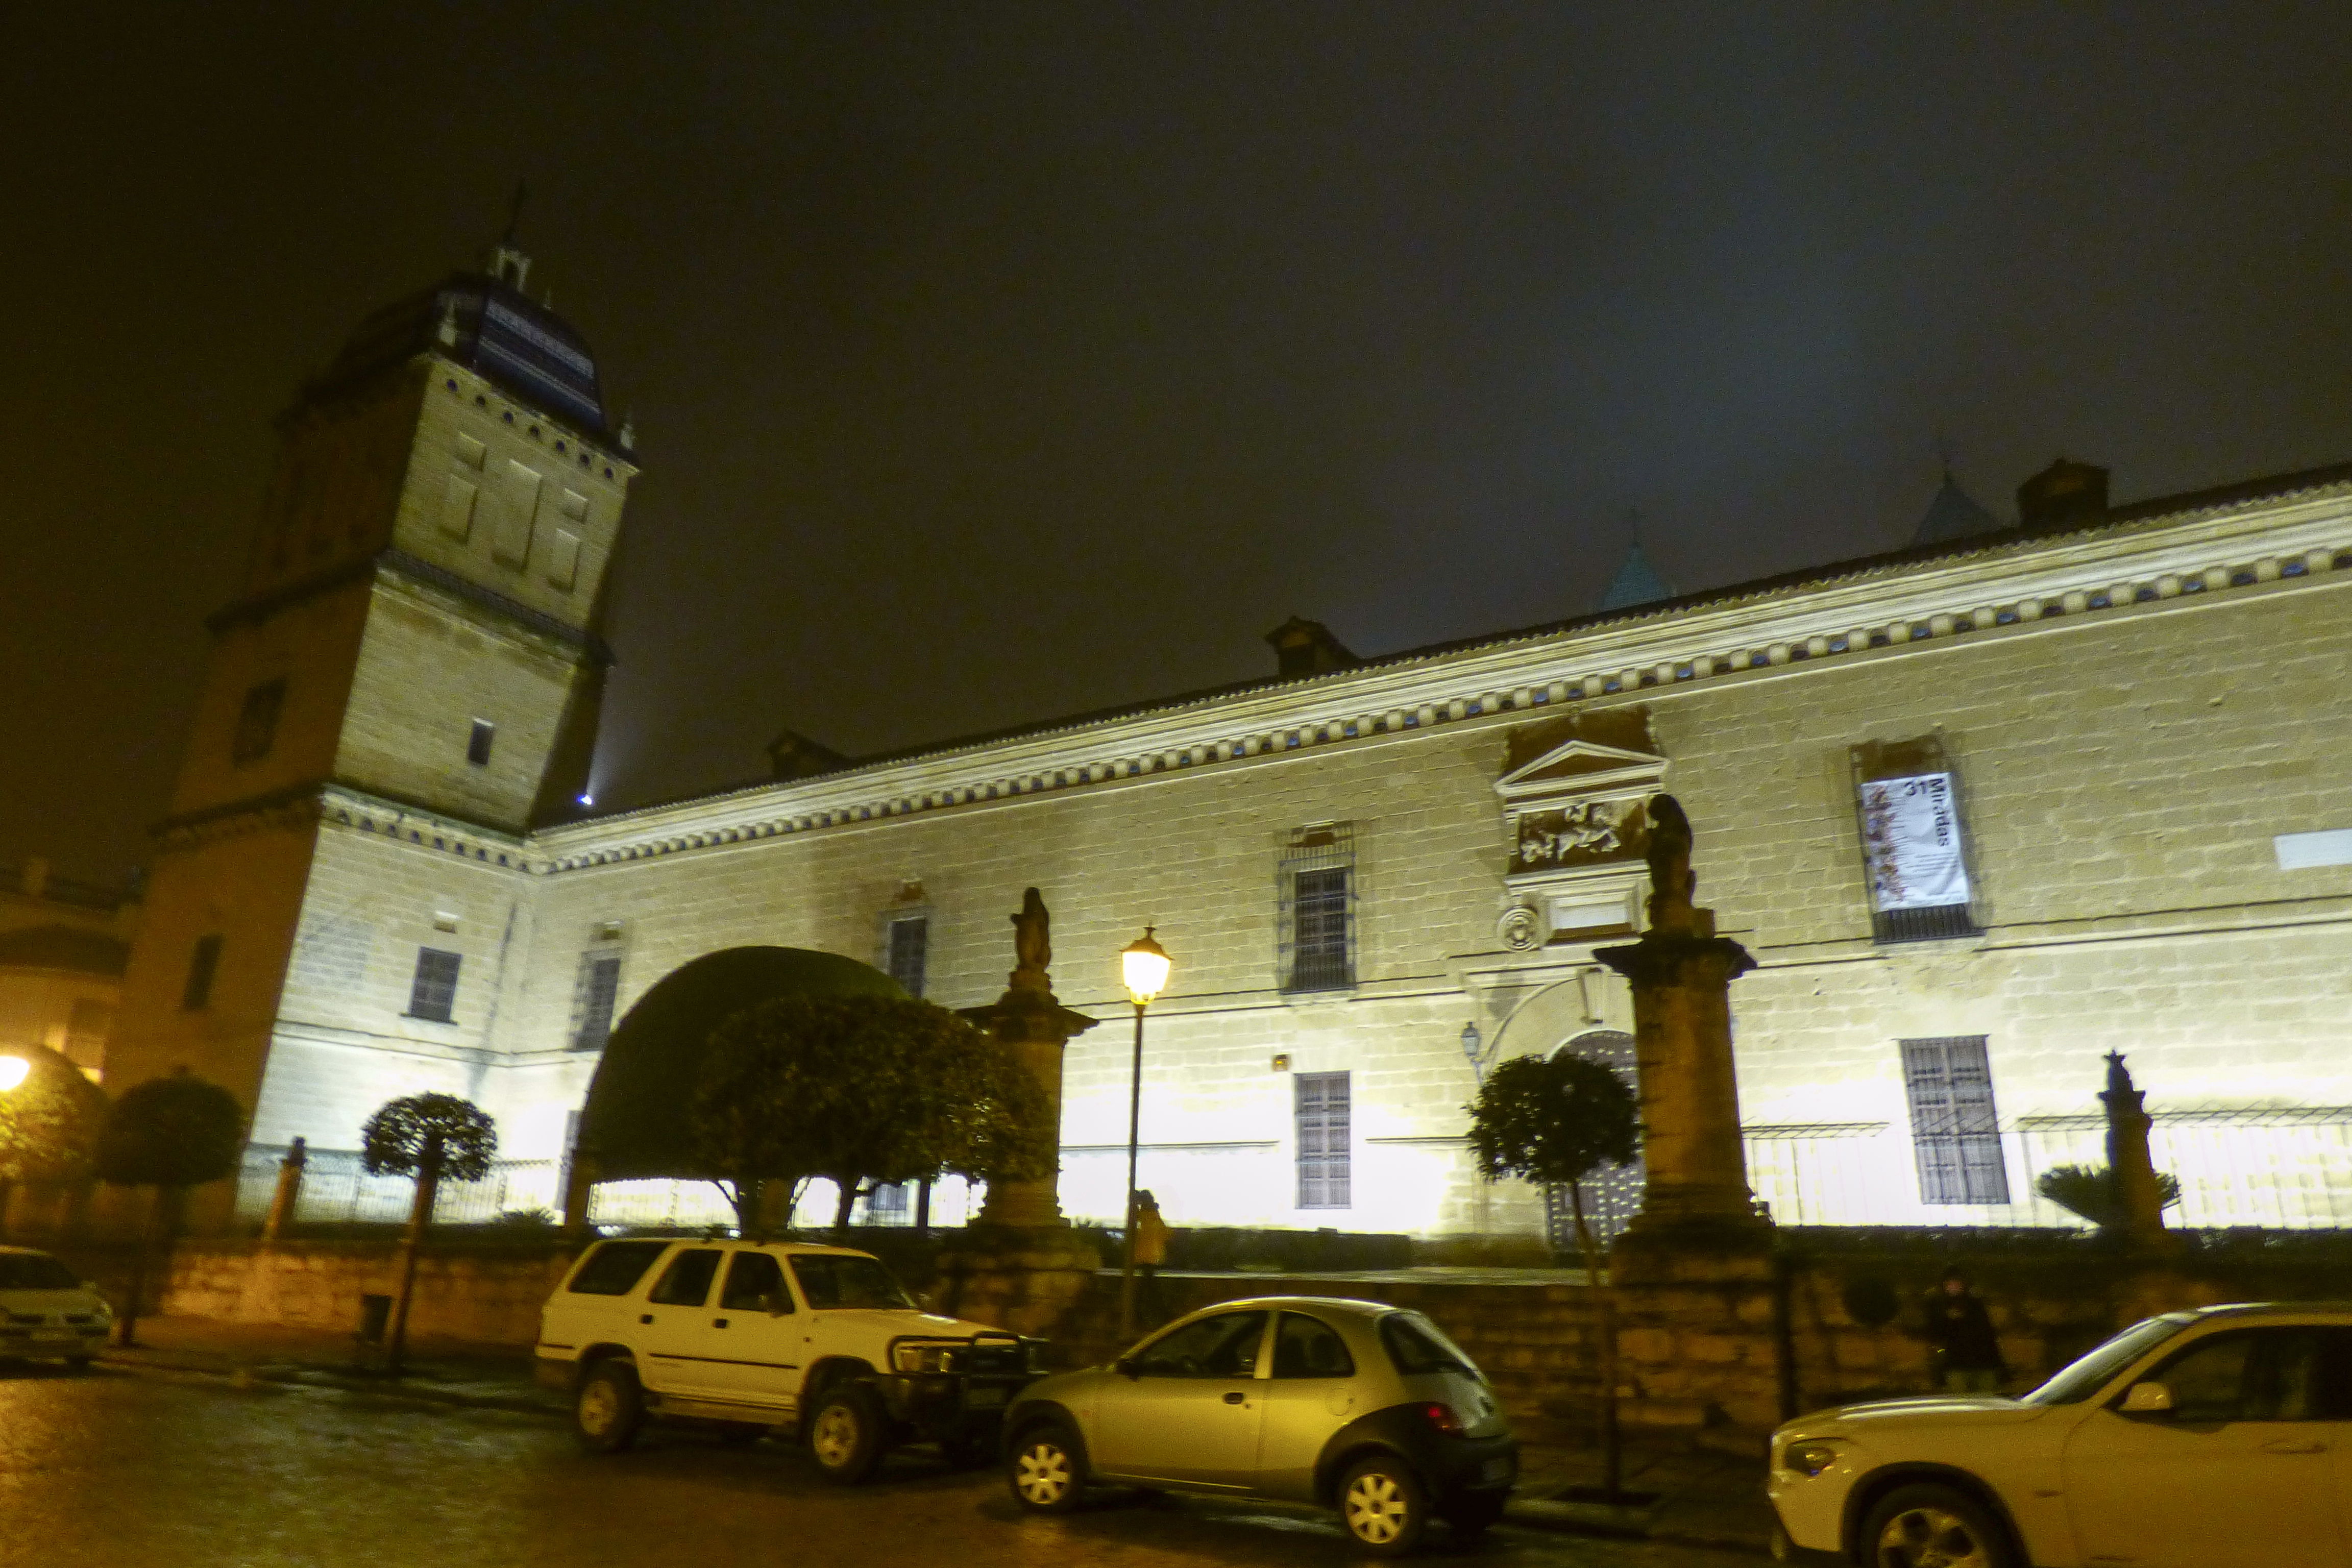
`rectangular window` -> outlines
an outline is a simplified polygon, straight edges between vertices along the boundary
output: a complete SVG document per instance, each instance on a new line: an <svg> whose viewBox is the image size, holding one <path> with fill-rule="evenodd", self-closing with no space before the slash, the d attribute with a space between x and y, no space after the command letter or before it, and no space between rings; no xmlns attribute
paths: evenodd
<svg viewBox="0 0 2352 1568"><path fill-rule="evenodd" d="M1957 778L1939 737L1932 735L1907 742L1866 744L1852 749L1859 828L1875 942L1882 943L1973 936L1980 930L1972 911L1974 898Z"/></svg>
<svg viewBox="0 0 2352 1568"><path fill-rule="evenodd" d="M232 740L231 759L234 764L241 765L259 760L271 751L286 692L286 681L279 679L251 687L244 698Z"/></svg>
<svg viewBox="0 0 2352 1568"><path fill-rule="evenodd" d="M1931 1205L2005 1205L2011 1201L1990 1080L1986 1036L1906 1039L1900 1043L1912 1121L1922 1201Z"/></svg>
<svg viewBox="0 0 2352 1568"><path fill-rule="evenodd" d="M198 939L193 950L184 988L183 1011L199 1011L208 1006L224 938L217 934L208 934Z"/></svg>
<svg viewBox="0 0 2352 1568"><path fill-rule="evenodd" d="M609 1039L615 1005L622 960L618 953L593 950L582 955L578 1019L572 1044L573 1050L601 1050Z"/></svg>
<svg viewBox="0 0 2352 1568"><path fill-rule="evenodd" d="M460 954L429 948L420 948L413 981L409 1016L441 1022L453 1022L453 1005L461 962Z"/></svg>
<svg viewBox="0 0 2352 1568"><path fill-rule="evenodd" d="M924 994L928 941L928 916L901 917L888 921L887 965L888 974L912 996L919 998Z"/></svg>
<svg viewBox="0 0 2352 1568"><path fill-rule="evenodd" d="M1302 1208L1345 1208L1350 1205L1350 1153L1349 1076L1349 1072L1300 1073L1294 1077L1297 1158L1297 1205Z"/></svg>
<svg viewBox="0 0 2352 1568"><path fill-rule="evenodd" d="M472 721L467 753L468 763L478 766L487 765L490 760L495 731L493 722L477 719Z"/></svg>
<svg viewBox="0 0 2352 1568"><path fill-rule="evenodd" d="M1278 874L1281 989L1291 993L1348 989L1355 984L1354 922L1355 864L1351 825L1335 824L1297 830L1285 849Z"/></svg>

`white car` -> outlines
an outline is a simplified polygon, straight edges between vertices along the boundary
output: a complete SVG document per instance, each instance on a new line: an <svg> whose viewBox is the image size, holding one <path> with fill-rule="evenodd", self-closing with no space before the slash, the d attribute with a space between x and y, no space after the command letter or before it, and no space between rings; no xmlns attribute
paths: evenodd
<svg viewBox="0 0 2352 1568"><path fill-rule="evenodd" d="M593 1452L629 1447L646 1417L695 1423L731 1439L755 1440L773 1428L796 1425L823 1472L836 1482L864 1481L903 1435L935 1443L950 1462L979 1463L993 1457L1004 1410L1034 1377L1036 1343L999 1329L920 1311L877 1258L833 1247L720 1239L626 1239L602 1241L584 1253L543 1306L535 1358L539 1381L573 1393L576 1435Z"/></svg>
<svg viewBox="0 0 2352 1568"><path fill-rule="evenodd" d="M104 1342L113 1322L110 1309L93 1286L80 1279L72 1268L48 1253L20 1247L0 1246L0 1359L56 1358L76 1371L87 1368L95 1350Z"/></svg>
<svg viewBox="0 0 2352 1568"><path fill-rule="evenodd" d="M2023 1397L1926 1397L1826 1409L1784 1425L1772 1436L1768 1491L1786 1534L1783 1561L1847 1562L1879 1568L2346 1568L2352 1563L2352 1304L2241 1304L2164 1314L2126 1329Z"/></svg>

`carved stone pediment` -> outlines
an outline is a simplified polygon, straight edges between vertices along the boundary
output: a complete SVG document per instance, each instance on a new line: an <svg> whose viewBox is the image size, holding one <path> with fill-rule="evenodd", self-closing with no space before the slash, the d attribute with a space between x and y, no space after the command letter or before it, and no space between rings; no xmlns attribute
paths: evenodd
<svg viewBox="0 0 2352 1568"><path fill-rule="evenodd" d="M1505 947L1517 952L1631 930L1646 877L1647 803L1663 786L1667 759L1644 746L1621 743L1628 739L1647 742L1646 726L1634 720L1631 734L1612 734L1608 742L1554 729L1548 737L1526 736L1495 787L1502 801L1511 848L1497 936Z"/></svg>

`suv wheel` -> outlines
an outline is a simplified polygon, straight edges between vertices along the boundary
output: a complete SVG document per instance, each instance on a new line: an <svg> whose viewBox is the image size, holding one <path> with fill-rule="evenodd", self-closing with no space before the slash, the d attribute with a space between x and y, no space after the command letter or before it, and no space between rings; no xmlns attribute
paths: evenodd
<svg viewBox="0 0 2352 1568"><path fill-rule="evenodd" d="M874 1389L861 1383L837 1386L824 1396L808 1427L808 1447L824 1477L842 1485L856 1485L869 1479L880 1462L888 1439L890 1422Z"/></svg>
<svg viewBox="0 0 2352 1568"><path fill-rule="evenodd" d="M2009 1549L2005 1531L1979 1502L1956 1489L1932 1483L1900 1487L1880 1500L1868 1513L1862 1538L1870 1563L1888 1568L2015 1568L2016 1559Z"/></svg>
<svg viewBox="0 0 2352 1568"><path fill-rule="evenodd" d="M1425 1491L1409 1467L1391 1456L1378 1455L1358 1462L1346 1472L1339 1489L1339 1504L1344 1525L1360 1548L1376 1556L1402 1556L1416 1550L1427 1527L1430 1510Z"/></svg>
<svg viewBox="0 0 2352 1568"><path fill-rule="evenodd" d="M1015 1502L1025 1510L1043 1513L1066 1513L1076 1509L1081 1500L1085 1473L1077 1441L1066 1424L1050 1420L1027 1428L1013 1446L1007 1460L1007 1482Z"/></svg>
<svg viewBox="0 0 2352 1568"><path fill-rule="evenodd" d="M583 1447L595 1454L622 1451L634 1444L644 1419L643 1394L633 1366L615 1359L599 1363L580 1384L574 1405L574 1430Z"/></svg>

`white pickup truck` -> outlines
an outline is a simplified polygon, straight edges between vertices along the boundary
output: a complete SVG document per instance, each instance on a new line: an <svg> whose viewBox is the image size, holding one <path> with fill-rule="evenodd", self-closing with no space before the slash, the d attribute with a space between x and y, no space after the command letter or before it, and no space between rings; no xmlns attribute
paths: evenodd
<svg viewBox="0 0 2352 1568"><path fill-rule="evenodd" d="M887 1451L906 1440L931 1441L954 1464L992 1458L1004 1409L1036 1375L1037 1343L1007 1331L919 1310L877 1258L832 1247L719 1239L624 1238L599 1242L582 1256L543 1307L535 1363L540 1382L572 1392L577 1436L592 1452L625 1449L648 1417L705 1425L732 1440L753 1440L778 1427L796 1426L824 1474L847 1485L867 1479Z"/></svg>

